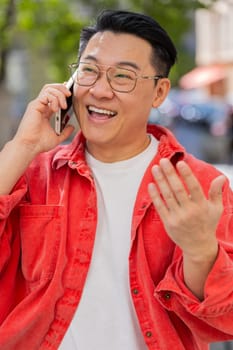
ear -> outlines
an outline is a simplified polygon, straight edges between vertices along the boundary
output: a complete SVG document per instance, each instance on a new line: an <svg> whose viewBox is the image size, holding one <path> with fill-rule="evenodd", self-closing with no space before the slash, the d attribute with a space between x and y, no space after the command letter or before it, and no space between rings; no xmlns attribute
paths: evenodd
<svg viewBox="0 0 233 350"><path fill-rule="evenodd" d="M159 107L165 99L167 96L170 90L171 84L170 80L167 78L163 78L159 79L155 88L155 94L154 99L152 105L155 108Z"/></svg>

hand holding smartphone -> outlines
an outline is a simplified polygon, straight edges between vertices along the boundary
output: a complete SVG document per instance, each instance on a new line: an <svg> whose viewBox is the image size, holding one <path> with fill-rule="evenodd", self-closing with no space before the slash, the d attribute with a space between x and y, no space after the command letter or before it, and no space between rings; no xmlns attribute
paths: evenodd
<svg viewBox="0 0 233 350"><path fill-rule="evenodd" d="M55 132L59 135L61 134L62 130L63 130L70 119L73 112L72 109L72 104L73 86L76 73L76 71L69 79L67 83L66 82L66 87L71 91L71 95L67 98L67 108L65 109L60 109L55 115Z"/></svg>

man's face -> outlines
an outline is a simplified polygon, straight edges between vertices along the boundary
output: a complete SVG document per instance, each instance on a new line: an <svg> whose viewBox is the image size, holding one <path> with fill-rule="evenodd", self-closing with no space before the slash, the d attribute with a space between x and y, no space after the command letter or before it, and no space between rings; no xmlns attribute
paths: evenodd
<svg viewBox="0 0 233 350"><path fill-rule="evenodd" d="M99 160L110 162L129 158L139 153L146 147L148 139L146 129L148 117L152 106L156 107L161 103L168 91L169 87L169 83L168 79L162 79L155 85L154 79L138 79L135 89L131 92L125 93L114 91L110 86L106 77L106 71L109 66L119 67L133 70L138 75L153 76L160 73L155 71L150 62L152 50L151 45L139 37L129 34L118 34L108 31L96 33L90 40L80 59L81 62L93 63L101 68L101 75L94 85L88 87L75 84L73 101L74 107L81 129L87 140L87 146L90 153Z"/></svg>

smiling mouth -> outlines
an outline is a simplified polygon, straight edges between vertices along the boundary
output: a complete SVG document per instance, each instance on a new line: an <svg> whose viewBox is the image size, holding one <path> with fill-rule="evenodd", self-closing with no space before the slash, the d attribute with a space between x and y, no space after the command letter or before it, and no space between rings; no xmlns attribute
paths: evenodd
<svg viewBox="0 0 233 350"><path fill-rule="evenodd" d="M88 106L88 108L87 108L90 115L97 118L106 119L112 118L116 116L118 114L114 111L108 110L107 109L103 109L92 106Z"/></svg>

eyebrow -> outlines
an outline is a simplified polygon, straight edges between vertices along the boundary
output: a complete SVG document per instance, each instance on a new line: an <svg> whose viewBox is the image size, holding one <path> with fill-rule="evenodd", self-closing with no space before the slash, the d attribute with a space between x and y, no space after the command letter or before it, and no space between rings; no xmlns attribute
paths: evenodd
<svg viewBox="0 0 233 350"><path fill-rule="evenodd" d="M127 66L132 68L138 71L140 71L140 70L139 66L135 63L131 61L120 61L115 64L117 66ZM96 59L97 58L91 55L86 55L88 56L83 57L83 59L95 61L94 62L97 64L98 64L98 60Z"/></svg>

